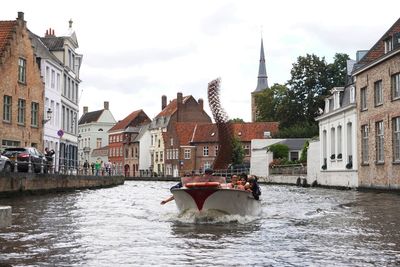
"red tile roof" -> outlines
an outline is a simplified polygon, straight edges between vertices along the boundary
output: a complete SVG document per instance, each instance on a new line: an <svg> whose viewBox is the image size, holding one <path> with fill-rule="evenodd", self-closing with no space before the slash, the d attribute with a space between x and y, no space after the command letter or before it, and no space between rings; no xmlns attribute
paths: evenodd
<svg viewBox="0 0 400 267"><path fill-rule="evenodd" d="M264 132L270 132L272 135L278 132L279 122L255 122L253 123L235 123L231 124L231 128L235 136L238 136L241 141L245 142L249 142L254 139L264 139ZM203 142L218 142L218 132L216 124L204 124L202 125L198 125L195 131L193 141L194 143Z"/></svg>
<svg viewBox="0 0 400 267"><path fill-rule="evenodd" d="M193 136L193 134L196 128L199 124L195 122L179 122L175 124L176 133L179 140L180 145L190 145L190 142Z"/></svg>
<svg viewBox="0 0 400 267"><path fill-rule="evenodd" d="M146 114L141 108L140 110L138 110L134 111L122 120L118 122L109 130L110 132L118 130L123 130L127 128L129 126L137 126L139 125L134 125L132 124L137 117L141 114L142 114L149 119L148 120L150 123L150 120Z"/></svg>
<svg viewBox="0 0 400 267"><path fill-rule="evenodd" d="M14 28L17 24L17 22L15 21L0 21L0 55L2 54L5 48L8 41L12 36L12 33Z"/></svg>
<svg viewBox="0 0 400 267"><path fill-rule="evenodd" d="M367 64L379 58L385 54L385 51L384 42L388 37L392 36L397 33L400 33L400 17L388 30L378 41L367 53L359 62L361 64ZM394 47L394 40L392 40L392 44Z"/></svg>
<svg viewBox="0 0 400 267"><path fill-rule="evenodd" d="M175 98L156 116L156 118L161 117L170 116L174 114L176 112L177 108L177 99ZM190 95L182 98L182 102L184 103L191 97Z"/></svg>

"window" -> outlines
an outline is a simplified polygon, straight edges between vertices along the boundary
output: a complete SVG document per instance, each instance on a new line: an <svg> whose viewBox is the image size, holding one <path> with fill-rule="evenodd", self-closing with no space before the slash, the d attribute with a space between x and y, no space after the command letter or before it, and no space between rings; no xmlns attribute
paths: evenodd
<svg viewBox="0 0 400 267"><path fill-rule="evenodd" d="M136 160L138 157L138 149L139 148L135 147L135 153L134 156Z"/></svg>
<svg viewBox="0 0 400 267"><path fill-rule="evenodd" d="M204 165L204 170L211 168L211 163L209 162L205 162Z"/></svg>
<svg viewBox="0 0 400 267"><path fill-rule="evenodd" d="M335 152L335 128L332 127L331 130L331 137L330 135L331 139L331 159L335 159L335 155L336 157Z"/></svg>
<svg viewBox="0 0 400 267"><path fill-rule="evenodd" d="M245 145L244 147L244 151L246 156L250 156L250 145Z"/></svg>
<svg viewBox="0 0 400 267"><path fill-rule="evenodd" d="M299 158L299 152L297 151L291 151L290 154L290 160L293 161L297 161Z"/></svg>
<svg viewBox="0 0 400 267"><path fill-rule="evenodd" d="M209 156L209 151L208 146L204 146L203 149L203 156Z"/></svg>
<svg viewBox="0 0 400 267"><path fill-rule="evenodd" d="M12 97L10 96L4 95L3 102L3 120L9 122L11 122L11 118L12 104Z"/></svg>
<svg viewBox="0 0 400 267"><path fill-rule="evenodd" d="M368 149L368 133L369 135L368 125L363 125L361 128L361 136L362 134L361 146L362 162L363 164L367 164L369 160Z"/></svg>
<svg viewBox="0 0 400 267"><path fill-rule="evenodd" d="M367 108L367 88L365 87L361 89L361 93L360 106L361 110L366 110Z"/></svg>
<svg viewBox="0 0 400 267"><path fill-rule="evenodd" d="M379 164L380 163L384 162L384 128L383 121L381 121L376 123L376 160Z"/></svg>
<svg viewBox="0 0 400 267"><path fill-rule="evenodd" d="M219 148L219 146L215 146L215 156L219 155L218 154Z"/></svg>
<svg viewBox="0 0 400 267"><path fill-rule="evenodd" d="M22 58L19 58L18 65L18 81L22 83L26 83L26 60Z"/></svg>
<svg viewBox="0 0 400 267"><path fill-rule="evenodd" d="M382 80L381 80L374 83L374 100L375 106L381 105L383 102L382 85Z"/></svg>
<svg viewBox="0 0 400 267"><path fill-rule="evenodd" d="M164 152L160 151L160 160L162 163L163 159L163 153Z"/></svg>
<svg viewBox="0 0 400 267"><path fill-rule="evenodd" d="M125 158L129 158L129 151L127 148L125 151Z"/></svg>
<svg viewBox="0 0 400 267"><path fill-rule="evenodd" d="M394 162L400 162L400 117L398 117L393 119L393 158Z"/></svg>
<svg viewBox="0 0 400 267"><path fill-rule="evenodd" d="M160 148L161 144L161 139L158 139L158 148Z"/></svg>
<svg viewBox="0 0 400 267"><path fill-rule="evenodd" d="M337 158L340 159L341 159L342 153L342 126L339 125L337 128Z"/></svg>
<svg viewBox="0 0 400 267"><path fill-rule="evenodd" d="M45 79L47 87L50 83L50 69L47 65L46 70L46 78Z"/></svg>
<svg viewBox="0 0 400 267"><path fill-rule="evenodd" d="M32 102L31 105L31 125L33 126L37 126L39 125L38 120L39 122L38 116L39 118L39 103Z"/></svg>
<svg viewBox="0 0 400 267"><path fill-rule="evenodd" d="M60 89L60 85L61 81L60 83L61 77L59 73L57 73L56 88L56 89L59 93Z"/></svg>
<svg viewBox="0 0 400 267"><path fill-rule="evenodd" d="M390 38L389 38L384 41L385 47L385 54L393 50L393 44L391 36Z"/></svg>
<svg viewBox="0 0 400 267"><path fill-rule="evenodd" d="M55 72L53 69L51 72L51 88L54 89L55 87Z"/></svg>
<svg viewBox="0 0 400 267"><path fill-rule="evenodd" d="M354 86L351 86L350 89L350 103L354 103L355 101L355 90Z"/></svg>
<svg viewBox="0 0 400 267"><path fill-rule="evenodd" d="M22 99L19 99L18 102L18 117L17 122L20 124L24 124L25 122L25 113L26 105L26 101Z"/></svg>
<svg viewBox="0 0 400 267"><path fill-rule="evenodd" d="M170 145L173 146L173 138L170 138Z"/></svg>
<svg viewBox="0 0 400 267"><path fill-rule="evenodd" d="M97 138L96 141L96 148L100 148L102 145L102 138Z"/></svg>
<svg viewBox="0 0 400 267"><path fill-rule="evenodd" d="M392 94L392 99L396 99L400 98L400 73L396 73L398 74L393 75L391 80Z"/></svg>
<svg viewBox="0 0 400 267"><path fill-rule="evenodd" d="M191 157L191 150L189 149L185 149L184 152L184 159L190 159Z"/></svg>
<svg viewBox="0 0 400 267"><path fill-rule="evenodd" d="M156 154L155 161L158 162L159 153L157 151Z"/></svg>
<svg viewBox="0 0 400 267"><path fill-rule="evenodd" d="M7 140L3 139L2 142L2 146L5 147L19 147L21 146L20 141Z"/></svg>

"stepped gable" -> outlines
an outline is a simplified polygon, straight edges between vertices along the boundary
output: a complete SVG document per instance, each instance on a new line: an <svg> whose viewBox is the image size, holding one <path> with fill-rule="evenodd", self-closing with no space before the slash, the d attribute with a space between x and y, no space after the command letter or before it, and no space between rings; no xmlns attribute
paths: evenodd
<svg viewBox="0 0 400 267"><path fill-rule="evenodd" d="M15 30L14 29L17 24L17 22L15 21L0 21L0 56L2 55L9 41L12 37L13 33Z"/></svg>

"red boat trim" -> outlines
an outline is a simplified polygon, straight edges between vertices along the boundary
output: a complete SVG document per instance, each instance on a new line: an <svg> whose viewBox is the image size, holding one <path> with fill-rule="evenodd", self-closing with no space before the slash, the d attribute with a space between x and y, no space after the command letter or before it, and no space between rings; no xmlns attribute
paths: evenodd
<svg viewBox="0 0 400 267"><path fill-rule="evenodd" d="M201 211L203 208L204 203L207 198L211 195L217 191L218 190L206 189L188 189L190 190L185 190L192 198L195 202L197 206L199 211Z"/></svg>

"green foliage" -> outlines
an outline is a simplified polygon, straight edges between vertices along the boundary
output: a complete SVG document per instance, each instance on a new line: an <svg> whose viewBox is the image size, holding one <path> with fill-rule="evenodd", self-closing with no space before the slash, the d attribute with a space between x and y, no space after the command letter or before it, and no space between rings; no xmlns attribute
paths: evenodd
<svg viewBox="0 0 400 267"><path fill-rule="evenodd" d="M235 135L232 139L232 164L242 164L244 159L245 153L244 149L238 137L236 136Z"/></svg>
<svg viewBox="0 0 400 267"><path fill-rule="evenodd" d="M244 120L240 118L234 118L232 119L231 119L227 122L234 123L244 123Z"/></svg>
<svg viewBox="0 0 400 267"><path fill-rule="evenodd" d="M303 147L300 158L300 162L306 163L307 161L307 153L309 145L309 141L306 141Z"/></svg>
<svg viewBox="0 0 400 267"><path fill-rule="evenodd" d="M256 121L279 121L280 131L276 137L312 137L318 134L318 127L314 117L320 116L319 109L323 109L324 105L324 98L329 94L329 90L336 86L344 86L346 78L346 61L350 56L338 53L334 57L334 62L330 64L326 62L324 57L320 58L314 54L298 57L291 70L291 78L286 85L275 84L270 88L263 91L255 96L255 102L258 112L256 115Z"/></svg>
<svg viewBox="0 0 400 267"><path fill-rule="evenodd" d="M274 144L270 146L269 146L268 150L272 152L273 152L273 159L286 159L288 158L289 148L287 145L281 144L277 143L279 144Z"/></svg>
<svg viewBox="0 0 400 267"><path fill-rule="evenodd" d="M311 138L315 136L318 136L319 132L319 130L318 125L314 123L310 123L306 122L307 123L300 123L286 128L280 127L279 131L275 136L274 134L274 138Z"/></svg>

